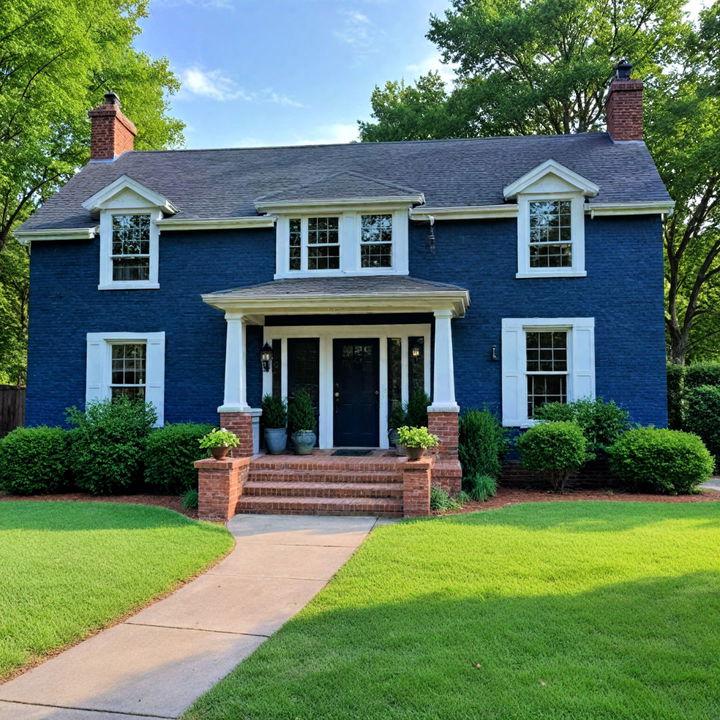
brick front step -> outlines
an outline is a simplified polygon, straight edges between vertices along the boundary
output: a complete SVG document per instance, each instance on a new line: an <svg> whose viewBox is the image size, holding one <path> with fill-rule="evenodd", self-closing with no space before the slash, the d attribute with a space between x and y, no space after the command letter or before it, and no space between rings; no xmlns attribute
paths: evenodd
<svg viewBox="0 0 720 720"><path fill-rule="evenodd" d="M287 481L264 481L258 482L252 478L244 484L243 493L248 496L289 496L296 497L305 496L318 497L393 498L403 498L403 487L401 483L368 483L315 481L299 481L295 480Z"/></svg>
<svg viewBox="0 0 720 720"><path fill-rule="evenodd" d="M243 495L237 505L237 513L284 514L355 515L367 515L387 517L402 517L403 511L403 499L387 498L360 498L356 497L330 498L313 496L309 497L265 496L247 496Z"/></svg>
<svg viewBox="0 0 720 720"><path fill-rule="evenodd" d="M386 472L399 472L407 458L394 456L368 457L339 457L316 455L318 456L300 456L282 455L280 456L257 456L252 459L251 470L278 470L303 472L314 471L320 471L328 473L341 473L352 472L359 474Z"/></svg>
<svg viewBox="0 0 720 720"><path fill-rule="evenodd" d="M359 484L368 483L373 484L382 483L386 484L393 483L402 484L402 475L396 467L391 471L369 471L364 469L360 471L331 469L313 470L265 468L257 466L254 460L250 467L249 480L256 482L286 482L293 481L327 483L352 483Z"/></svg>

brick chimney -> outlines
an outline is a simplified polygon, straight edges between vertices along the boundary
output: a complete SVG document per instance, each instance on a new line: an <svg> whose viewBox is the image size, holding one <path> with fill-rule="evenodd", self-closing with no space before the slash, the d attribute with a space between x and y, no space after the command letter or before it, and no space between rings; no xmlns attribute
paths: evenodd
<svg viewBox="0 0 720 720"><path fill-rule="evenodd" d="M643 84L641 80L631 78L632 66L627 60L623 60L615 67L615 73L609 88L606 107L607 123L607 130L614 141L643 141Z"/></svg>
<svg viewBox="0 0 720 720"><path fill-rule="evenodd" d="M137 133L135 125L122 113L118 96L114 92L109 92L104 95L104 103L88 112L92 124L91 139L91 160L112 160L124 152L133 150L135 137Z"/></svg>

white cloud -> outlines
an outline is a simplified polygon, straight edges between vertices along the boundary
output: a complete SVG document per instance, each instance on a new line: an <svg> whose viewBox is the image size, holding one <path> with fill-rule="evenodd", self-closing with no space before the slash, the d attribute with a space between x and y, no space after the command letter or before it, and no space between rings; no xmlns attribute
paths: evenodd
<svg viewBox="0 0 720 720"><path fill-rule="evenodd" d="M268 87L258 91L247 91L238 85L236 81L224 74L220 69L210 70L205 70L196 65L188 68L178 73L183 84L178 99L188 99L193 96L207 98L221 102L225 101L240 100L248 102L269 103L295 107L304 107L301 103Z"/></svg>
<svg viewBox="0 0 720 720"><path fill-rule="evenodd" d="M317 133L305 136L297 135L280 139L268 140L252 136L241 138L233 145L236 147L292 146L304 145L341 144L358 140L358 129L355 123L336 123L317 127Z"/></svg>
<svg viewBox="0 0 720 720"><path fill-rule="evenodd" d="M372 46L375 32L371 21L367 15L355 10L346 10L341 13L343 20L341 27L334 31L335 37L344 43L358 50L367 50Z"/></svg>
<svg viewBox="0 0 720 720"><path fill-rule="evenodd" d="M442 80L447 84L453 84L455 80L455 66L451 63L443 63L439 53L435 52L426 57L418 63L407 65L406 70L412 74L413 80L422 75L426 75L430 72L437 72Z"/></svg>

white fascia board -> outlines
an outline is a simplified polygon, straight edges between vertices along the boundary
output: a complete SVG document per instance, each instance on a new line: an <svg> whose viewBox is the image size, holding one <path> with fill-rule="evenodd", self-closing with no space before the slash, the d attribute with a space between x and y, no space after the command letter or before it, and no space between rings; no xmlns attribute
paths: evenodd
<svg viewBox="0 0 720 720"><path fill-rule="evenodd" d="M503 189L503 194L506 199L516 198L518 194L548 174L554 174L567 183L575 187L586 196L596 196L601 189L596 184L554 160L549 159L534 168Z"/></svg>
<svg viewBox="0 0 720 720"><path fill-rule="evenodd" d="M162 219L157 221L158 227L164 232L191 230L203 230L255 228L273 228L277 219L272 216L237 216L239 217L190 219Z"/></svg>
<svg viewBox="0 0 720 720"><path fill-rule="evenodd" d="M429 207L415 208L410 211L410 219L417 221L429 221L431 217L436 220L455 220L478 219L510 218L518 216L518 206L514 204L503 204L501 205L473 206L441 207Z"/></svg>
<svg viewBox="0 0 720 720"><path fill-rule="evenodd" d="M586 212L590 212L591 218L597 216L637 215L660 214L662 215L669 214L673 211L675 205L674 201L650 201L646 202L630 202L608 203L586 203L584 207Z"/></svg>
<svg viewBox="0 0 720 720"><path fill-rule="evenodd" d="M93 239L99 229L95 227L83 228L42 229L37 230L15 231L14 235L21 244L27 244L31 242L42 241L71 240Z"/></svg>
<svg viewBox="0 0 720 720"><path fill-rule="evenodd" d="M83 202L82 207L92 212L98 212L103 209L104 205L116 195L126 189L130 190L143 198L150 204L161 209L167 214L175 214L178 210L169 199L126 175L122 175Z"/></svg>
<svg viewBox="0 0 720 720"><path fill-rule="evenodd" d="M418 195L396 196L380 196L361 198L337 198L294 200L289 201L275 200L259 200L255 202L255 206L258 211L297 212L302 213L322 211L337 211L354 209L358 210L380 208L384 209L395 208L402 208L411 205L423 204L425 200L423 193Z"/></svg>

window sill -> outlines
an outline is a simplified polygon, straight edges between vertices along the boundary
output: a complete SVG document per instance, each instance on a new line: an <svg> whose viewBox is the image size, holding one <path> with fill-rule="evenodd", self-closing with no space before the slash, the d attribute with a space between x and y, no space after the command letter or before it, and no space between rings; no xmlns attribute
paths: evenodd
<svg viewBox="0 0 720 720"><path fill-rule="evenodd" d="M579 277L587 277L587 271L570 271L568 272L536 273L519 272L515 274L516 279L552 278Z"/></svg>
<svg viewBox="0 0 720 720"><path fill-rule="evenodd" d="M365 268L367 269L345 270L300 270L283 272L274 274L274 279L310 278L317 277L350 277L373 276L400 275L408 275L408 271L403 271L391 268Z"/></svg>
<svg viewBox="0 0 720 720"><path fill-rule="evenodd" d="M148 290L159 289L160 287L159 283L151 282L113 282L115 283L101 284L98 285L98 290L102 291L107 290Z"/></svg>

